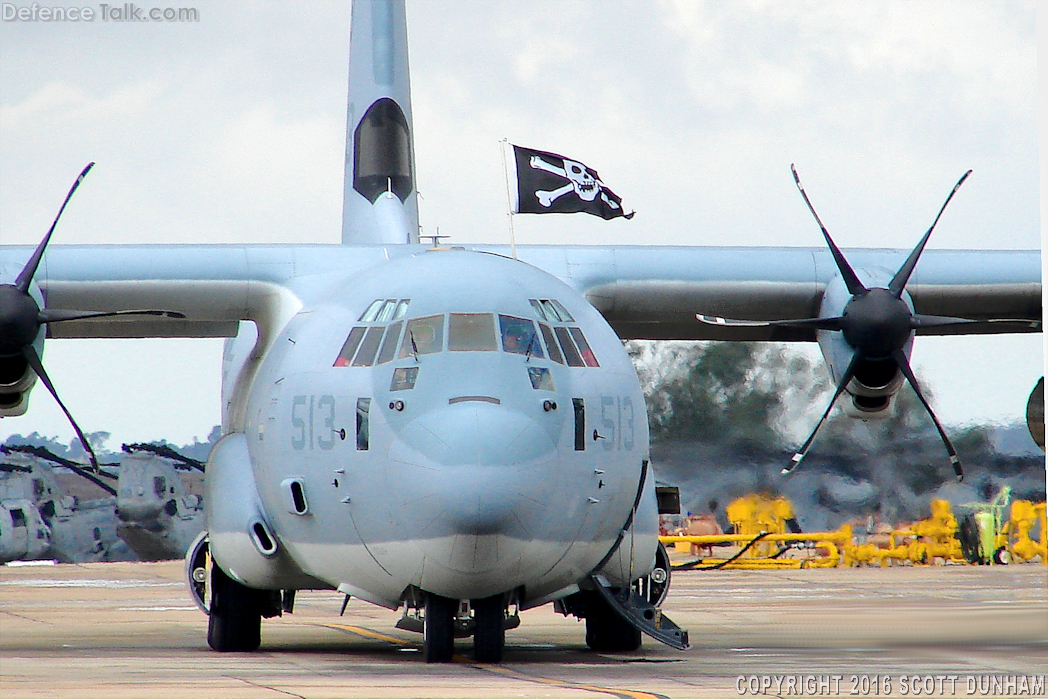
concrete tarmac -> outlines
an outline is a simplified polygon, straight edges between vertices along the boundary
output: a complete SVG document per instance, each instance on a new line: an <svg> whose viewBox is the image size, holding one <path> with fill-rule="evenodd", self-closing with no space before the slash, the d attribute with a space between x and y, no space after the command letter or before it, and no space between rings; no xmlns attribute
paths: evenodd
<svg viewBox="0 0 1048 699"><path fill-rule="evenodd" d="M741 694L847 696L1023 696L1022 686L1045 693L1044 675L1048 673L1048 568L1039 565L918 567L773 571L694 571L675 575L664 611L691 634L692 650L675 651L647 638L639 653L606 654L589 651L584 644L584 623L555 614L550 605L522 613L522 626L508 632L504 664L494 666L473 663L469 638L458 642L459 657L450 665L427 665L421 658L419 635L393 628L399 614L354 600L340 618L341 597L335 593L300 592L294 614L263 622L262 648L254 653L214 654L206 646L206 617L192 604L182 581L182 562L0 567L0 698L59 697L66 699L121 699L132 697L247 699L374 697L737 697Z"/></svg>

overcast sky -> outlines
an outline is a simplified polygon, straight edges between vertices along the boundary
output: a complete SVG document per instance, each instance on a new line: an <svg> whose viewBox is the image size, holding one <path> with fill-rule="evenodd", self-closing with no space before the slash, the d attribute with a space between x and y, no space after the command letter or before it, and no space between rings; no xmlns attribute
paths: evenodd
<svg viewBox="0 0 1048 699"><path fill-rule="evenodd" d="M930 223L949 190L965 169L975 170L936 229L929 247L1040 249L1036 13L1033 2L664 2L618 1L448 2L408 0L408 19L421 225L456 242L508 242L506 199L499 139L565 154L595 167L637 218L607 222L583 215L515 217L518 243L574 243L819 246L822 238L793 185L788 165L796 163L814 204L839 245L911 248ZM337 242L340 236L349 22L349 3L191 2L201 17L194 23L0 22L0 244L35 243L45 231L76 173L91 159L98 162L57 228L55 243ZM70 341L48 342L44 362L85 431L110 430L118 441L204 438L219 416L219 341ZM918 340L912 359L947 423L1018 419L1042 368L1041 336ZM38 385L26 417L0 420L0 439L13 432L73 436L49 395Z"/></svg>

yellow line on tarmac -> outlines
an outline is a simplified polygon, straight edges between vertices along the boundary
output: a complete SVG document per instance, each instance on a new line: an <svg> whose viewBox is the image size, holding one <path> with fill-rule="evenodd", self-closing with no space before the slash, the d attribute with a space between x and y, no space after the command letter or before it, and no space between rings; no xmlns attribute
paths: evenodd
<svg viewBox="0 0 1048 699"><path fill-rule="evenodd" d="M476 669L517 680L610 695L619 699L668 699L663 695L635 690L609 688L567 681L527 674L501 665L477 663L464 656L456 654L453 658L455 662L471 666ZM392 636L359 626L338 624L321 624L327 627L350 632L364 637L382 641L406 648L419 648L421 644Z"/></svg>

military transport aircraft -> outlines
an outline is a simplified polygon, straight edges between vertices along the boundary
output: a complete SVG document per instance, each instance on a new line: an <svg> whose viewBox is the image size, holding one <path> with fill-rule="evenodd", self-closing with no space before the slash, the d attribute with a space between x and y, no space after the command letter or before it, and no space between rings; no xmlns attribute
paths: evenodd
<svg viewBox="0 0 1048 699"><path fill-rule="evenodd" d="M449 662L456 636L472 634L477 661L501 660L506 629L520 622L518 612L552 602L560 612L586 618L586 642L596 649L636 649L641 631L679 648L688 636L657 609L668 583L664 558L659 555L657 508L643 396L623 338L820 341L847 408L869 417L888 411L904 380L918 388L907 361L915 335L1039 331L1041 315L1040 261L1038 252L923 251L927 234L913 252L863 249L842 253L823 229L828 249L645 247L472 246L468 249L419 245L404 2L397 0L358 0L353 7L342 245L52 246L41 264L50 231L37 248L0 247L0 395L4 415L20 414L37 379L58 399L41 360L45 337L226 337L222 388L224 437L211 452L206 474L207 530L187 556L192 591L209 615L208 641L215 650L253 650L259 646L261 618L290 611L298 589L327 589L406 613L399 626L423 630L426 661Z"/></svg>

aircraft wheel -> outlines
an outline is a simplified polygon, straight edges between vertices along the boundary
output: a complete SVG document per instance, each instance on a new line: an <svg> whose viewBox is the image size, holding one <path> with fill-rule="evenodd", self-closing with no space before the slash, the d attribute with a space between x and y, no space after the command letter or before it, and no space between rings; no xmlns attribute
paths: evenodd
<svg viewBox="0 0 1048 699"><path fill-rule="evenodd" d="M1006 565L1011 563L1012 557L1011 553L1006 547L999 547L993 555L993 562L999 565Z"/></svg>
<svg viewBox="0 0 1048 699"><path fill-rule="evenodd" d="M261 611L260 592L242 585L228 576L217 565L212 567L211 592L211 599L208 630L208 644L213 650L225 652L248 651L255 651L260 646Z"/></svg>
<svg viewBox="0 0 1048 699"><path fill-rule="evenodd" d="M425 606L424 633L423 651L426 663L444 663L451 662L454 650L454 624L458 601L427 592Z"/></svg>
<svg viewBox="0 0 1048 699"><path fill-rule="evenodd" d="M641 645L641 632L615 611L595 592L588 592L586 619L586 643L592 650L608 652L629 652L638 650Z"/></svg>
<svg viewBox="0 0 1048 699"><path fill-rule="evenodd" d="M487 598L474 600L472 604L474 611L474 656L476 661L482 663L501 663L504 648L505 636L505 627L504 623L505 613L504 596L500 594Z"/></svg>

